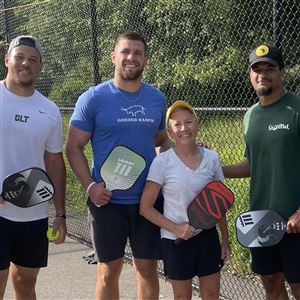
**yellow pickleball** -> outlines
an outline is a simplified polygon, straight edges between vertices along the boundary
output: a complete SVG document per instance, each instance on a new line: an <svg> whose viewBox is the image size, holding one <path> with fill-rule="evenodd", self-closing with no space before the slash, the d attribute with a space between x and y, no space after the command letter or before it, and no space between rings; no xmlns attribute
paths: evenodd
<svg viewBox="0 0 300 300"><path fill-rule="evenodd" d="M52 235L53 231L53 228L51 227L49 227L47 231L47 237L49 241L55 241L59 239L60 238L60 234L59 230L57 230L55 235L54 236Z"/></svg>

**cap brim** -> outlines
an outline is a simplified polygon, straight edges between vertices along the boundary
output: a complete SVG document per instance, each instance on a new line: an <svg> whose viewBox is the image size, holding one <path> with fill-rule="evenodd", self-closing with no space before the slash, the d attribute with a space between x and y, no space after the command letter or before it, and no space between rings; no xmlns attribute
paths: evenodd
<svg viewBox="0 0 300 300"><path fill-rule="evenodd" d="M179 101L174 102L168 109L166 115L166 127L168 127L168 124L170 116L174 111L175 109L180 108L185 108L189 110L194 116L197 121L197 117L193 108L190 104L184 101L179 100Z"/></svg>
<svg viewBox="0 0 300 300"><path fill-rule="evenodd" d="M275 66L279 66L279 65L278 61L268 58L258 58L254 60L249 64L249 68L250 68L255 64L261 62L266 62L271 64Z"/></svg>

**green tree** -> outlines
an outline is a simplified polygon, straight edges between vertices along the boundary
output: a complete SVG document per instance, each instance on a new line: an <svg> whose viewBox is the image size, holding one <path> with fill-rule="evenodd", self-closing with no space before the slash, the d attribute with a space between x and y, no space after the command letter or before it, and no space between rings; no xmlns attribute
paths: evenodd
<svg viewBox="0 0 300 300"><path fill-rule="evenodd" d="M151 50L149 65L146 69L144 78L165 92L169 100L185 99L197 106L249 106L256 100L247 77L247 63L248 55L252 48L262 43L271 43L273 38L273 1L239 0L125 0L121 1L97 0L97 17L93 29L98 35L99 62L100 77L102 81L112 78L113 68L110 57L114 41L118 34L126 30L137 30L147 39ZM23 7L30 3L30 6L14 11L12 18L18 21L18 26L10 22L10 28L35 35L42 41L45 49L45 68L40 81L45 93L62 106L72 106L81 92L93 84L93 59L92 55L90 1L86 0L65 1L61 0L40 2L39 0L25 1L18 0L13 3ZM294 90L299 86L298 58L300 53L298 47L290 46L291 41L297 45L300 38L297 30L292 30L299 27L299 9L297 9L297 0L286 0L283 11L282 36L283 51L288 63L287 75L287 85Z"/></svg>

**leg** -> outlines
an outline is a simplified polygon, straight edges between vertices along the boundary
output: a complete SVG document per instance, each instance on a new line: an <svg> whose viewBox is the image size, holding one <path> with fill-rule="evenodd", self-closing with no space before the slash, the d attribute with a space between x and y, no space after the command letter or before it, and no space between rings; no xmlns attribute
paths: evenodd
<svg viewBox="0 0 300 300"><path fill-rule="evenodd" d="M258 247L250 248L252 259L251 267L253 272L261 276L262 281L265 291L266 296L266 300L287 300L288 298L287 292L285 286L285 276L283 272L285 263L284 264L283 257L285 256L283 250L286 251L286 245L284 245L284 241L286 238L285 236L282 241L274 246L266 247ZM287 253L288 256L291 255Z"/></svg>
<svg viewBox="0 0 300 300"><path fill-rule="evenodd" d="M300 248L300 233L296 234L287 234L284 241L285 242L283 250L283 257L284 273L286 281L287 281L296 300L300 300L300 258L299 254Z"/></svg>
<svg viewBox="0 0 300 300"><path fill-rule="evenodd" d="M172 285L174 296L174 300L190 300L192 297L192 280L170 280Z"/></svg>
<svg viewBox="0 0 300 300"><path fill-rule="evenodd" d="M300 300L300 283L289 283L291 289L294 296L296 300Z"/></svg>
<svg viewBox="0 0 300 300"><path fill-rule="evenodd" d="M208 275L206 276L197 277L199 278L199 282L201 299L204 300L215 300L219 299L220 287L220 272L219 272Z"/></svg>
<svg viewBox="0 0 300 300"><path fill-rule="evenodd" d="M271 275L265 275L261 276L261 277L264 287L266 294L266 300L288 300L288 295L285 286L285 280L284 275L282 272L278 272Z"/></svg>
<svg viewBox="0 0 300 300"><path fill-rule="evenodd" d="M4 297L4 295L6 287L8 277L9 269L3 269L5 270L0 270L0 300L2 300Z"/></svg>
<svg viewBox="0 0 300 300"><path fill-rule="evenodd" d="M159 282L157 272L157 260L152 260L140 259L134 258L134 267L137 279L138 289L138 299L141 300L147 299L151 300L158 299L159 297Z"/></svg>
<svg viewBox="0 0 300 300"><path fill-rule="evenodd" d="M102 262L98 262L97 267L97 272L96 295L96 300L105 300L109 299L112 300L119 299L119 279L121 272L123 264L123 258L121 258L116 260L104 263Z"/></svg>
<svg viewBox="0 0 300 300"><path fill-rule="evenodd" d="M98 262L97 267L96 298L98 300L119 299L119 280L123 264L124 249L126 245L128 233L128 219L126 211L127 205L120 205L109 202L107 205L99 208L96 207L88 201L89 209L89 218L91 234L95 255L95 260Z"/></svg>
<svg viewBox="0 0 300 300"><path fill-rule="evenodd" d="M129 239L132 252L134 258L133 262L138 284L138 299L149 299L154 300L159 298L159 283L157 271L157 260L161 258L160 228L144 218L139 213L139 206L138 204L129 208L128 209L130 216L130 231ZM157 199L157 200L155 205L160 207L163 203L163 198Z"/></svg>
<svg viewBox="0 0 300 300"><path fill-rule="evenodd" d="M37 276L40 269L41 268L31 268L23 267L13 264L11 264L10 269L10 275L12 282L14 290L14 299L19 300L36 300L36 297L35 288Z"/></svg>

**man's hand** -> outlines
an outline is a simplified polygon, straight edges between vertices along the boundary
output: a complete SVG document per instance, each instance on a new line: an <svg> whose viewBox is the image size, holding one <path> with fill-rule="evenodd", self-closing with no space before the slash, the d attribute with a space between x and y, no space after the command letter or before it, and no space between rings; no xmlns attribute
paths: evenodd
<svg viewBox="0 0 300 300"><path fill-rule="evenodd" d="M199 141L201 142L197 142L197 144L199 147L203 147L209 149L211 149L210 145L203 141Z"/></svg>
<svg viewBox="0 0 300 300"><path fill-rule="evenodd" d="M298 209L289 219L287 223L287 233L300 233L300 210Z"/></svg>
<svg viewBox="0 0 300 300"><path fill-rule="evenodd" d="M101 206L107 204L110 199L112 195L112 192L108 190L104 187L104 183L100 183L94 185L90 188L89 195L92 202L97 206Z"/></svg>
<svg viewBox="0 0 300 300"><path fill-rule="evenodd" d="M2 204L3 205L5 201L4 200L0 194L0 206Z"/></svg>
<svg viewBox="0 0 300 300"><path fill-rule="evenodd" d="M55 234L56 230L59 230L60 234L60 235L59 239L53 241L53 243L58 244L60 244L64 242L66 237L67 232L66 223L66 219L63 217L55 217L53 223L53 231Z"/></svg>

